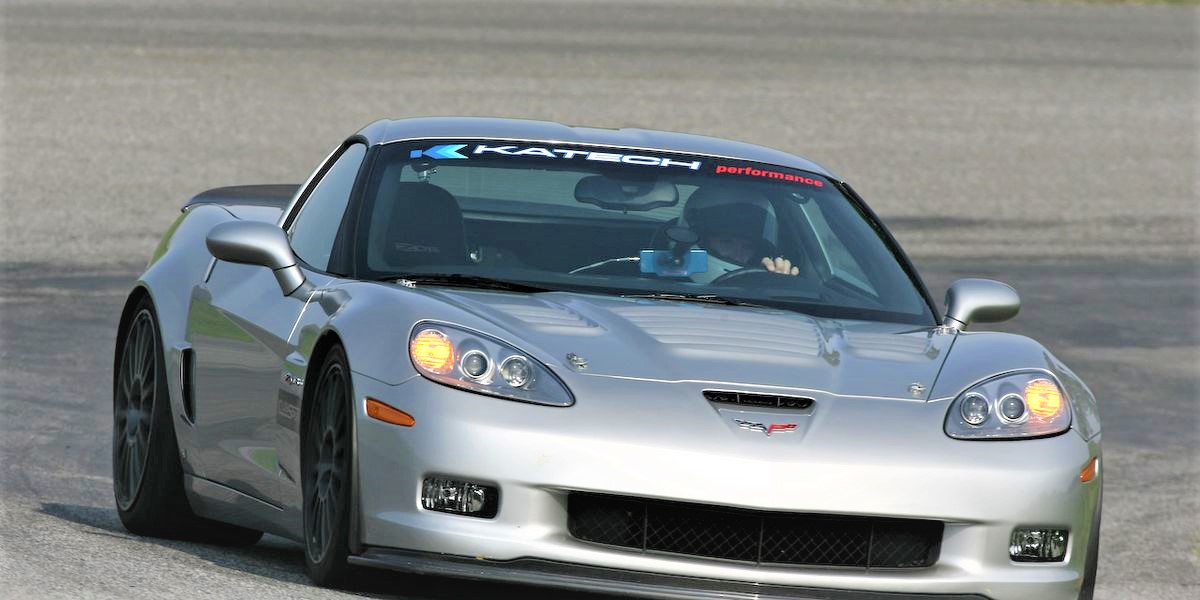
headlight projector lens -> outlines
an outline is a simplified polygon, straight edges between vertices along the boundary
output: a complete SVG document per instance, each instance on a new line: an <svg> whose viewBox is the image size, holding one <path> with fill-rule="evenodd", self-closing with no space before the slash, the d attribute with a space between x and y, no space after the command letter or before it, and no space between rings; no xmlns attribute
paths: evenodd
<svg viewBox="0 0 1200 600"><path fill-rule="evenodd" d="M517 356L510 356L501 363L500 368L500 373L505 382L515 388L521 388L526 386L532 381L532 370L528 362L524 358Z"/></svg>
<svg viewBox="0 0 1200 600"><path fill-rule="evenodd" d="M1023 400L1017 394L1011 394L1002 398L999 405L999 412L1003 420L1010 423L1015 423L1020 421L1026 416L1026 406Z"/></svg>
<svg viewBox="0 0 1200 600"><path fill-rule="evenodd" d="M465 375L473 379L478 380L482 379L489 373L491 364L486 355L482 352L478 350L472 350L465 353L462 357L460 367Z"/></svg>
<svg viewBox="0 0 1200 600"><path fill-rule="evenodd" d="M961 416L966 423L973 426L978 426L983 424L987 420L990 410L989 403L982 395L976 394L969 394L963 401L961 405Z"/></svg>

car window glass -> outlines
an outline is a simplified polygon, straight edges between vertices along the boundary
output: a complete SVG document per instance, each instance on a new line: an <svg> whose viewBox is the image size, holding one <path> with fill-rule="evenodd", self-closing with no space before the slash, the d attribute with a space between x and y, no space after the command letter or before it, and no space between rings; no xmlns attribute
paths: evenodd
<svg viewBox="0 0 1200 600"><path fill-rule="evenodd" d="M851 284L872 295L876 293L863 269L849 250L832 229L827 221L820 204L813 201L800 206L814 229L816 239L827 262L831 275Z"/></svg>
<svg viewBox="0 0 1200 600"><path fill-rule="evenodd" d="M439 185L455 196L468 202L481 200L500 201L510 206L514 203L529 204L531 210L539 211L559 209L579 213L584 217L594 216L603 218L607 211L601 207L577 202L574 198L574 190L580 179L594 173L583 170L545 170L540 172L536 178L529 177L527 173L510 169L473 166L447 165L437 166L436 177ZM640 212L635 217L662 221L677 218L682 210L682 203ZM397 182L415 182L421 180L419 173L411 169L399 170L399 174L389 178ZM679 197L684 198L694 190L695 186L680 186Z"/></svg>
<svg viewBox="0 0 1200 600"><path fill-rule="evenodd" d="M328 268L331 252L349 200L352 188L367 148L361 144L354 144L347 149L329 169L309 196L292 226L290 233L293 248L299 258L317 269L324 270Z"/></svg>
<svg viewBox="0 0 1200 600"><path fill-rule="evenodd" d="M818 173L784 166L663 151L539 144L439 143L416 141L384 145L363 188L362 204L353 242L353 271L357 277L417 279L435 277L515 282L544 289L620 295L664 294L720 298L794 310L814 316L927 324L935 321L919 289L872 221L837 184Z"/></svg>

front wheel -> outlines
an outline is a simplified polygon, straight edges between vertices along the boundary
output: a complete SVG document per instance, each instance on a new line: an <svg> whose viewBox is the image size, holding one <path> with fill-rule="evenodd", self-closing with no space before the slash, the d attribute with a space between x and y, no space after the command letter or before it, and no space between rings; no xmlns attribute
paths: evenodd
<svg viewBox="0 0 1200 600"><path fill-rule="evenodd" d="M302 480L306 570L312 580L320 586L337 586L343 583L350 568L348 564L352 474L352 397L350 373L344 351L338 346L328 352L321 366L307 413L302 453Z"/></svg>

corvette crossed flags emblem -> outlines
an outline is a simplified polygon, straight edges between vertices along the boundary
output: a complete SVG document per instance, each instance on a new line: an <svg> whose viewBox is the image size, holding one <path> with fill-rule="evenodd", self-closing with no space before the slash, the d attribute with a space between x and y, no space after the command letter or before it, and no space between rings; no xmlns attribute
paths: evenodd
<svg viewBox="0 0 1200 600"><path fill-rule="evenodd" d="M748 430L761 432L770 437L774 433L784 433L796 431L797 423L773 423L767 424L739 419L734 419L735 422L739 428Z"/></svg>

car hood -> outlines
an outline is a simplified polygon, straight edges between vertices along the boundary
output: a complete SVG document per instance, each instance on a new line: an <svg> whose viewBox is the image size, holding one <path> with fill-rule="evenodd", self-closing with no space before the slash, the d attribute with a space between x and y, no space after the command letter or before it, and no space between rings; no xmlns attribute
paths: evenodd
<svg viewBox="0 0 1200 600"><path fill-rule="evenodd" d="M546 362L552 369L566 376L614 377L660 381L695 381L746 388L757 386L810 390L839 395L918 400L926 399L955 337L930 328L901 324L816 318L784 310L557 292L532 295L477 291L440 289L425 291L496 326L490 332ZM587 361L585 369L572 368L566 357L570 353Z"/></svg>

